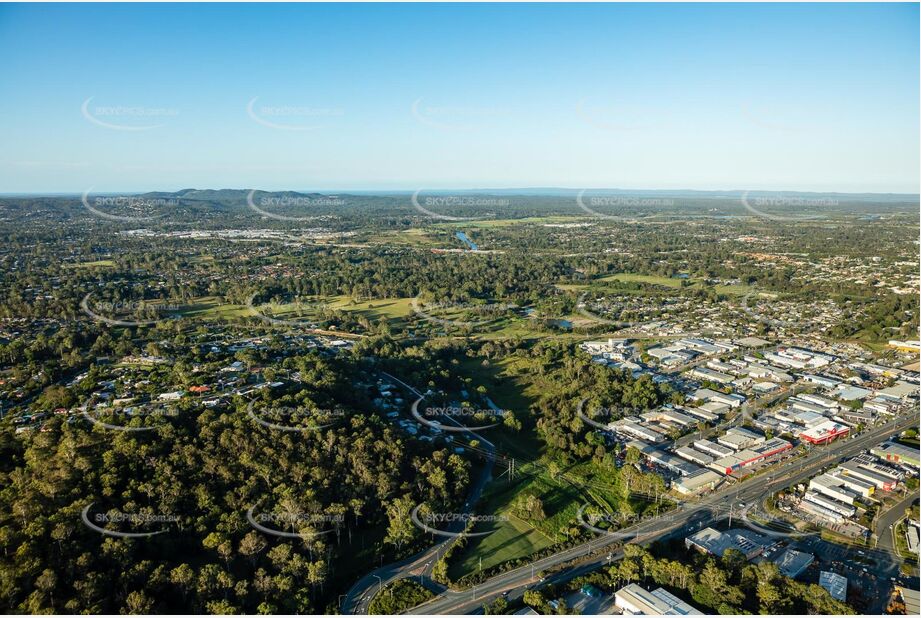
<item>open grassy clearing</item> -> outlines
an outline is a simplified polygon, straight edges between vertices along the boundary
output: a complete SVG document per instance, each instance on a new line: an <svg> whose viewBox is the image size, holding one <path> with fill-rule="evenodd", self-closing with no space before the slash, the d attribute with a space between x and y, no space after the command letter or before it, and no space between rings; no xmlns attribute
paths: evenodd
<svg viewBox="0 0 921 618"><path fill-rule="evenodd" d="M226 303L217 297L200 297L182 305L178 313L183 317L188 317L206 319L229 319L249 317L255 315L247 306Z"/></svg>
<svg viewBox="0 0 921 618"><path fill-rule="evenodd" d="M308 320L320 317L324 312L333 311L354 312L362 315L372 321L384 318L392 320L404 319L413 314L412 298L389 298L364 301L357 301L346 295L304 298L297 302L287 303L267 303L256 307L275 318L284 319L299 319Z"/></svg>
<svg viewBox="0 0 921 618"><path fill-rule="evenodd" d="M683 281L695 282L693 279L683 279L652 275L645 275L633 273L619 273L596 279L600 282L615 281L641 283L664 286L672 288L680 288Z"/></svg>
<svg viewBox="0 0 921 618"><path fill-rule="evenodd" d="M489 397L500 407L511 409L524 426L519 433L501 426L490 430L484 436L496 445L497 451L516 460L516 477L510 481L503 466L497 465L492 483L488 486L477 508L478 513L502 516L508 520L480 524L475 531L495 530L493 534L473 539L452 558L448 574L455 579L479 569L481 560L484 569L509 560L525 557L563 540L580 506L587 502L608 509L615 509L619 500L613 487L608 488L603 469L592 463L581 464L562 471L553 479L540 459L544 449L529 412L530 406L549 385L540 377L530 371L534 361L520 358L505 358L487 363L473 359L464 360L461 366L462 374L471 377L470 387L484 386ZM541 499L546 518L540 521L525 521L513 512L516 498L525 494L534 494Z"/></svg>
<svg viewBox="0 0 921 618"><path fill-rule="evenodd" d="M505 227L517 225L532 224L561 224L582 222L589 218L584 216L568 216L560 215L558 216L534 217L528 217L517 219L497 219L491 220L487 219L456 222L447 222L434 224L439 227L462 228L488 228Z"/></svg>
<svg viewBox="0 0 921 618"><path fill-rule="evenodd" d="M67 267L76 269L91 268L114 267L117 265L114 259L106 259L102 260L67 264Z"/></svg>

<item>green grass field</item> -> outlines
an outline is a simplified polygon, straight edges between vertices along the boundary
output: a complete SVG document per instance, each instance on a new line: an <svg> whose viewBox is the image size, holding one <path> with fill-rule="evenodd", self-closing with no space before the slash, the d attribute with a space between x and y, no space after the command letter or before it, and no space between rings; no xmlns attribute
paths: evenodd
<svg viewBox="0 0 921 618"><path fill-rule="evenodd" d="M116 262L110 258L105 260L101 260L93 261L70 264L66 265L71 268L86 268L109 267L116 267Z"/></svg>
<svg viewBox="0 0 921 618"><path fill-rule="evenodd" d="M324 311L332 310L357 313L372 321L383 319L396 320L404 319L413 314L412 298L393 298L377 299L369 301L356 301L345 295L337 296L315 297L304 299L297 303L269 303L257 306L261 310L265 310L266 314L278 319L295 319L307 321L320 317Z"/></svg>
<svg viewBox="0 0 921 618"><path fill-rule="evenodd" d="M645 275L633 273L619 273L598 279L599 282L612 281L643 283L653 285L658 285L673 288L680 288L683 281L688 281L694 283L694 279L681 280L682 279L651 275Z"/></svg>
<svg viewBox="0 0 921 618"><path fill-rule="evenodd" d="M222 302L218 297L200 297L182 306L179 313L184 317L188 317L204 319L229 319L249 317L255 314L246 306L230 304Z"/></svg>
<svg viewBox="0 0 921 618"><path fill-rule="evenodd" d="M496 219L492 220L488 219L457 222L436 223L435 227L463 228L494 228L528 224L559 224L574 223L584 221L590 217L583 216L561 216L533 217L528 217L517 219Z"/></svg>

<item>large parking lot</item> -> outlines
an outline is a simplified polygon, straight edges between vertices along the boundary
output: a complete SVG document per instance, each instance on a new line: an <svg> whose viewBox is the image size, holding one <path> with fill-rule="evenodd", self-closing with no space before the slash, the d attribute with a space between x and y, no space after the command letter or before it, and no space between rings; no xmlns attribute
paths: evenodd
<svg viewBox="0 0 921 618"><path fill-rule="evenodd" d="M810 537L797 541L794 546L798 549L814 554L817 559L804 577L807 581L817 580L819 570L827 570L848 577L849 597L852 589L858 589L865 606L858 609L864 613L882 614L887 604L894 580L899 580L899 562L888 552L876 549L851 547L826 541L816 537Z"/></svg>

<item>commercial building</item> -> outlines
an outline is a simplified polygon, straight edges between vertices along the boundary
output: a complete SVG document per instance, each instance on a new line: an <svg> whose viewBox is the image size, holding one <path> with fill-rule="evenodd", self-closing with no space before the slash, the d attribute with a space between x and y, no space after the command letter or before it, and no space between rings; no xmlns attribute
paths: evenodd
<svg viewBox="0 0 921 618"><path fill-rule="evenodd" d="M822 494L832 499L849 505L853 505L858 496L856 492L846 487L839 477L834 477L827 474L822 474L810 480L809 485L809 490Z"/></svg>
<svg viewBox="0 0 921 618"><path fill-rule="evenodd" d="M686 411L689 415L706 422L715 422L719 419L719 415L707 409L706 406L711 404L704 404L706 405L694 408L687 408ZM723 407L728 411L728 406L722 406L722 404L716 404Z"/></svg>
<svg viewBox="0 0 921 618"><path fill-rule="evenodd" d="M842 469L838 468L827 474L838 480L845 487L853 491L864 498L868 498L874 494L876 488L875 484L863 480L855 477L847 476Z"/></svg>
<svg viewBox="0 0 921 618"><path fill-rule="evenodd" d="M697 464L703 466L707 465L714 461L714 457L708 454L689 447L679 447L675 452L677 455L689 461Z"/></svg>
<svg viewBox="0 0 921 618"><path fill-rule="evenodd" d="M906 609L906 615L919 615L919 610L921 610L921 595L918 590L900 586L895 587L902 599Z"/></svg>
<svg viewBox="0 0 921 618"><path fill-rule="evenodd" d="M813 562L815 558L812 554L807 553L788 548L778 556L772 560L778 567L782 574L794 579L804 572Z"/></svg>
<svg viewBox="0 0 921 618"><path fill-rule="evenodd" d="M694 442L694 448L701 451L712 455L716 457L724 457L733 453L733 449L719 445L708 440L702 439Z"/></svg>
<svg viewBox="0 0 921 618"><path fill-rule="evenodd" d="M907 464L915 467L919 467L919 449L905 446L901 444L891 442L887 442L873 448L869 451L874 455L887 461L900 464Z"/></svg>
<svg viewBox="0 0 921 618"><path fill-rule="evenodd" d="M841 523L845 521L845 516L836 511L807 500L801 500L798 504L798 508L803 511L833 523Z"/></svg>
<svg viewBox="0 0 921 618"><path fill-rule="evenodd" d="M803 412L810 412L823 417L831 408L796 397L792 397L785 402L795 410Z"/></svg>
<svg viewBox="0 0 921 618"><path fill-rule="evenodd" d="M843 424L828 420L812 427L800 433L799 438L816 445L827 444L836 439L849 433L850 428Z"/></svg>
<svg viewBox="0 0 921 618"><path fill-rule="evenodd" d="M669 454L657 449L653 449L645 454L649 460L656 464L666 468L681 475L688 475L701 469L700 467L673 455Z"/></svg>
<svg viewBox="0 0 921 618"><path fill-rule="evenodd" d="M704 367L697 367L688 372L688 375L699 380L704 381L713 382L719 384L730 384L735 378L734 376Z"/></svg>
<svg viewBox="0 0 921 618"><path fill-rule="evenodd" d="M804 497L804 500L840 514L845 517L853 517L856 512L856 508L854 506L842 503L812 491L807 491Z"/></svg>
<svg viewBox="0 0 921 618"><path fill-rule="evenodd" d="M854 426L861 424L866 425L871 423L876 420L876 415L875 411L860 409L862 410L857 410L843 409L832 419L845 422Z"/></svg>
<svg viewBox="0 0 921 618"><path fill-rule="evenodd" d="M816 384L828 388L833 388L840 384L840 380L826 376L814 374L803 374L802 379L807 382Z"/></svg>
<svg viewBox="0 0 921 618"><path fill-rule="evenodd" d="M848 581L846 577L830 571L820 571L819 584L822 588L827 590L832 598L842 602L846 601Z"/></svg>
<svg viewBox="0 0 921 618"><path fill-rule="evenodd" d="M898 481L889 477L867 469L855 462L851 461L842 464L836 469L841 471L844 475L859 479L873 484L879 489L886 491L892 491L897 486Z"/></svg>
<svg viewBox="0 0 921 618"><path fill-rule="evenodd" d="M723 435L717 438L717 442L722 445L731 448L735 451L738 451L752 447L765 442L766 438L761 434L742 428L733 427Z"/></svg>
<svg viewBox="0 0 921 618"><path fill-rule="evenodd" d="M646 590L634 582L618 590L615 594L615 606L621 609L624 615L703 615L702 612L661 588L651 591Z"/></svg>
<svg viewBox="0 0 921 618"><path fill-rule="evenodd" d="M734 393L723 393L710 389L702 388L694 392L691 396L691 400L709 402L714 401L718 403L722 403L731 407L738 407L747 400L744 396Z"/></svg>
<svg viewBox="0 0 921 618"><path fill-rule="evenodd" d="M637 439L655 443L662 442L666 440L665 436L649 427L640 424L640 423L628 420L623 420L609 425L615 432Z"/></svg>
<svg viewBox="0 0 921 618"><path fill-rule="evenodd" d="M889 340L888 345L902 351L913 352L917 352L921 351L921 341L915 341Z"/></svg>
<svg viewBox="0 0 921 618"><path fill-rule="evenodd" d="M736 471L741 469L743 460L734 454L731 454L717 459L708 465L710 469L725 475L729 475Z"/></svg>
<svg viewBox="0 0 921 618"><path fill-rule="evenodd" d="M646 421L664 423L670 423L678 425L682 427L688 427L696 424L697 420L687 415L670 408L663 408L658 410L642 413L641 418Z"/></svg>
<svg viewBox="0 0 921 618"><path fill-rule="evenodd" d="M771 440L755 446L750 449L744 449L716 459L707 465L711 469L727 475L746 467L770 458L792 448L792 444L782 439L775 438Z"/></svg>
<svg viewBox="0 0 921 618"><path fill-rule="evenodd" d="M885 464L881 463L871 454L862 454L851 459L865 469L900 482L904 480L905 474L900 470Z"/></svg>
<svg viewBox="0 0 921 618"><path fill-rule="evenodd" d="M793 378L789 373L779 368L765 365L758 363L752 363L747 368L749 377L756 379L764 379L776 382L792 382Z"/></svg>
<svg viewBox="0 0 921 618"><path fill-rule="evenodd" d="M802 393L796 396L797 399L816 404L831 410L839 408L839 404L834 400L811 393Z"/></svg>
<svg viewBox="0 0 921 618"><path fill-rule="evenodd" d="M680 493L686 495L695 494L707 490L712 490L723 477L723 476L710 470L700 469L698 471L673 481L671 487Z"/></svg>
<svg viewBox="0 0 921 618"><path fill-rule="evenodd" d="M870 396L872 392L863 388L855 386L843 384L839 384L835 391L835 396L842 401L852 401L864 399Z"/></svg>
<svg viewBox="0 0 921 618"><path fill-rule="evenodd" d="M709 527L701 530L685 538L685 547L721 557L727 550L732 549L739 551L749 560L761 554L769 543L763 536L746 529L729 529L725 533Z"/></svg>

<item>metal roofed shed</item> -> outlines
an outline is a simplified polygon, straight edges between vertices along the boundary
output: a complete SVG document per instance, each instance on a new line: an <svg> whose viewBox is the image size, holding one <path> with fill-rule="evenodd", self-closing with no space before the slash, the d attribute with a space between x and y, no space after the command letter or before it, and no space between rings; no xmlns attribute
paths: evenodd
<svg viewBox="0 0 921 618"><path fill-rule="evenodd" d="M779 556L772 561L778 566L781 573L791 578L796 578L811 565L815 558L812 554L802 552L788 548Z"/></svg>
<svg viewBox="0 0 921 618"><path fill-rule="evenodd" d="M754 337L745 337L740 339L736 340L736 343L743 347L750 348L758 348L763 347L769 345L770 342L760 338Z"/></svg>
<svg viewBox="0 0 921 618"><path fill-rule="evenodd" d="M902 464L908 464L917 467L919 466L919 449L906 446L897 443L887 442L871 449L870 453L887 461Z"/></svg>
<svg viewBox="0 0 921 618"><path fill-rule="evenodd" d="M829 420L812 427L800 433L799 437L813 444L819 445L828 443L840 437L848 434L850 430L848 426Z"/></svg>
<svg viewBox="0 0 921 618"><path fill-rule="evenodd" d="M681 477L672 482L672 488L685 495L693 494L706 489L712 489L722 480L722 476L712 471L701 468L696 472Z"/></svg>
<svg viewBox="0 0 921 618"><path fill-rule="evenodd" d="M719 457L727 456L733 453L733 450L727 447L715 443L705 439L698 440L693 443L694 448L703 452Z"/></svg>
<svg viewBox="0 0 921 618"><path fill-rule="evenodd" d="M769 543L764 537L750 530L733 528L723 532L707 527L685 538L685 547L694 548L707 553L722 557L727 550L734 549L741 552L749 560L761 554Z"/></svg>
<svg viewBox="0 0 921 618"><path fill-rule="evenodd" d="M918 615L921 610L921 598L919 598L919 591L912 589L899 586L896 587L906 607L906 615Z"/></svg>
<svg viewBox="0 0 921 618"><path fill-rule="evenodd" d="M615 594L615 605L622 610L624 615L703 615L702 612L663 589L659 588L654 591L648 591L637 584L632 583L618 590Z"/></svg>
<svg viewBox="0 0 921 618"><path fill-rule="evenodd" d="M679 447L675 452L677 455L693 463L705 466L711 463L714 459L714 457L710 455L689 447Z"/></svg>
<svg viewBox="0 0 921 618"><path fill-rule="evenodd" d="M837 600L842 602L846 601L848 581L846 577L830 571L820 571L819 585L827 590L832 597Z"/></svg>

